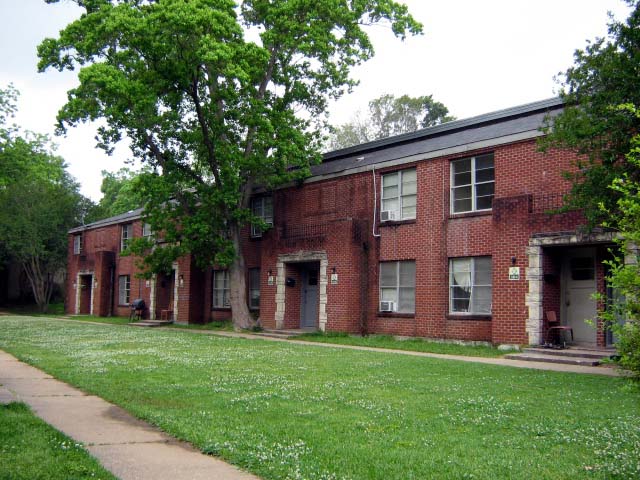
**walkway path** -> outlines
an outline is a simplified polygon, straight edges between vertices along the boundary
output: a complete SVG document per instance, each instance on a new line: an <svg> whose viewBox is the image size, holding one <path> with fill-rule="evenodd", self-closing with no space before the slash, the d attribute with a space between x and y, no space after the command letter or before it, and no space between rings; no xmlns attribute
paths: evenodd
<svg viewBox="0 0 640 480"><path fill-rule="evenodd" d="M21 401L29 405L36 415L78 442L82 442L90 453L107 469L122 480L259 480L256 477L213 457L204 455L186 443L178 441L155 428L134 418L125 411L93 395L89 395L58 380L40 370L21 362L7 353L0 351L0 403Z"/></svg>
<svg viewBox="0 0 640 480"><path fill-rule="evenodd" d="M620 371L612 366L598 366L594 367L543 362L527 361L490 357L479 357L433 353L372 347L325 343L291 339L277 338L256 334L214 330L202 330L174 327L156 327L155 330L176 330L199 334L223 336L227 337L280 342L331 348L338 348L415 356L467 362L506 366L513 367L562 372L611 376L624 376ZM117 325L98 322L82 322L98 325L108 325L120 327L128 327L128 325ZM57 320L73 322L80 322L77 320L57 318Z"/></svg>
<svg viewBox="0 0 640 480"><path fill-rule="evenodd" d="M608 376L622 376L618 369L608 366L589 367L585 366L516 360L501 358L478 357L444 354L411 351L372 347L314 342L291 339L282 339L245 333L241 333L221 331L202 331L190 329L179 329L185 331L212 334L221 336L252 339L259 339L270 341L282 342L313 346L349 349L407 355L411 356L435 358L449 360L524 368L562 372L603 375Z"/></svg>

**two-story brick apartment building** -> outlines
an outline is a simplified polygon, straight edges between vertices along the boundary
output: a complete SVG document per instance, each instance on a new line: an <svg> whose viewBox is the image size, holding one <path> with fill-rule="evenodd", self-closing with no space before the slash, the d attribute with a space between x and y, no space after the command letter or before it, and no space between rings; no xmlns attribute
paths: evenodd
<svg viewBox="0 0 640 480"><path fill-rule="evenodd" d="M536 143L545 115L555 115L563 106L556 98L424 129L420 131L328 153L304 183L253 197L253 211L274 227L264 232L247 228L243 246L246 260L249 303L265 327L279 329L308 327L337 331L380 333L437 338L489 341L495 343L541 343L550 313L572 327L577 342L606 345L606 334L583 321L596 316L596 305L590 295L595 291L606 291L602 261L611 245L611 233L585 233L580 212L553 214L570 186L561 173L572 168L573 154L563 151L539 152ZM133 259L118 254L130 237L148 234L139 211L135 211L71 230L69 243L68 308L70 312L103 315L129 315L131 299L144 298L149 318L171 317L177 322L202 322L231 317L228 301L229 276L224 270L200 271L188 256L175 263L173 272L148 281L137 278Z"/></svg>

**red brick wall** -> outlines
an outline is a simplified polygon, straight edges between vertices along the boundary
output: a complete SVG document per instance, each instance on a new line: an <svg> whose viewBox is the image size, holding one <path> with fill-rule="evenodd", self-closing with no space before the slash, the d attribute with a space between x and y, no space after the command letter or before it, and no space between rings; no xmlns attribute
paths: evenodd
<svg viewBox="0 0 640 480"><path fill-rule="evenodd" d="M372 171L309 183L274 192L274 227L258 239L251 239L248 228L244 230L242 247L247 268L260 267L261 295L260 320L265 327L275 327L276 285L267 285L268 271L276 280L278 255L302 252L323 252L328 260L327 275L335 268L339 278L338 285L327 284L327 330L360 332L363 320L369 332L428 337L491 341L497 343L527 343L525 327L528 312L524 301L528 290L525 272L528 265L527 248L530 237L535 233L570 231L583 222L579 214L548 215L545 211L558 206L562 195L570 186L561 174L572 167L572 154L554 151L546 154L537 151L536 142L531 140L498 147L420 161L408 166L376 169L376 183L379 191L382 174L407 168L416 168L418 181L417 214L415 221L380 224L375 220L376 238L371 231L374 214L374 193ZM450 215L450 161L488 151L494 152L496 181L494 209L490 212L467 215ZM449 258L491 255L493 268L493 301L491 318L449 315ZM380 261L416 260L416 310L414 315L380 314L378 278ZM179 263L179 275L183 275L185 284L179 288L179 321L195 322L230 318L230 310L211 310L211 271L201 272L186 258ZM112 226L85 232L86 259L81 261L72 254L72 237L70 241L69 280L73 283L77 269L93 269L95 262L94 250L118 251L121 227ZM292 264L287 266L286 276L296 278L296 287L286 287L285 328L296 328L299 324L299 270ZM133 258L123 258L115 253L115 278L122 274L132 274L132 297L136 282ZM545 283L545 310L559 306L559 284ZM521 280L508 280L508 268L514 265L520 267ZM68 305L75 305L75 292L70 288ZM141 235L141 224L134 222L134 236ZM150 302L144 286L138 295ZM117 314L128 314L128 309L116 309ZM545 272L554 266L546 259Z"/></svg>

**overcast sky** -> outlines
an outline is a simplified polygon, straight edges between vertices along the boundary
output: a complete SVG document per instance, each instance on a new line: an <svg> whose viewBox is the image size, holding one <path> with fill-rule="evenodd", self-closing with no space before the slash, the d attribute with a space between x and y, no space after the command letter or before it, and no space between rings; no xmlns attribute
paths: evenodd
<svg viewBox="0 0 640 480"><path fill-rule="evenodd" d="M445 104L455 117L464 118L551 97L557 94L558 88L553 76L571 66L575 49L584 47L587 40L606 35L607 11L624 20L630 11L623 0L405 0L415 18L424 24L424 35L399 42L387 28L375 27L371 29L376 51L376 57L353 72L362 83L353 93L332 105L330 111L332 124L347 122L358 109L365 109L368 101L384 93L416 96L432 94L435 99ZM0 17L4 20L0 33L0 88L12 82L21 92L16 123L29 130L53 134L56 113L65 102L67 90L77 84L76 73L51 71L37 73L36 47L44 38L56 36L57 32L82 12L71 0L61 0L58 4L48 5L42 0L0 0ZM82 193L97 201L100 197L101 170L117 171L130 156L126 146L119 147L111 158L94 146L95 127L88 125L69 130L68 136L56 138L58 153L67 160L70 172L82 183Z"/></svg>

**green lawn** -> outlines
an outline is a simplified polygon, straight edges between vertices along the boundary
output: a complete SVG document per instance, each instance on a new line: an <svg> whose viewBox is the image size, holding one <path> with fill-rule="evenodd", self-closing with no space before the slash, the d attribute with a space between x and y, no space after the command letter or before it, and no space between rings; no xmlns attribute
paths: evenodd
<svg viewBox="0 0 640 480"><path fill-rule="evenodd" d="M509 352L499 350L491 346L458 344L449 342L442 342L430 341L419 338L412 338L400 340L388 335L370 335L365 337L349 335L340 333L329 333L315 332L304 334L293 339L299 340L312 341L322 343L363 346L370 347L401 350L433 353L455 355L489 357L499 357L504 355Z"/></svg>
<svg viewBox="0 0 640 480"><path fill-rule="evenodd" d="M640 472L640 405L638 392L625 388L626 382L618 378L537 371L383 353L303 346L290 343L225 338L178 331L124 328L23 317L0 317L0 347L68 382L115 403L173 435L189 441L207 453L217 455L268 479L575 479L639 478Z"/></svg>
<svg viewBox="0 0 640 480"><path fill-rule="evenodd" d="M13 403L6 405L0 405L0 479L25 480L112 479L116 479L108 472L78 444L48 425L31 413L28 407L22 403Z"/></svg>

